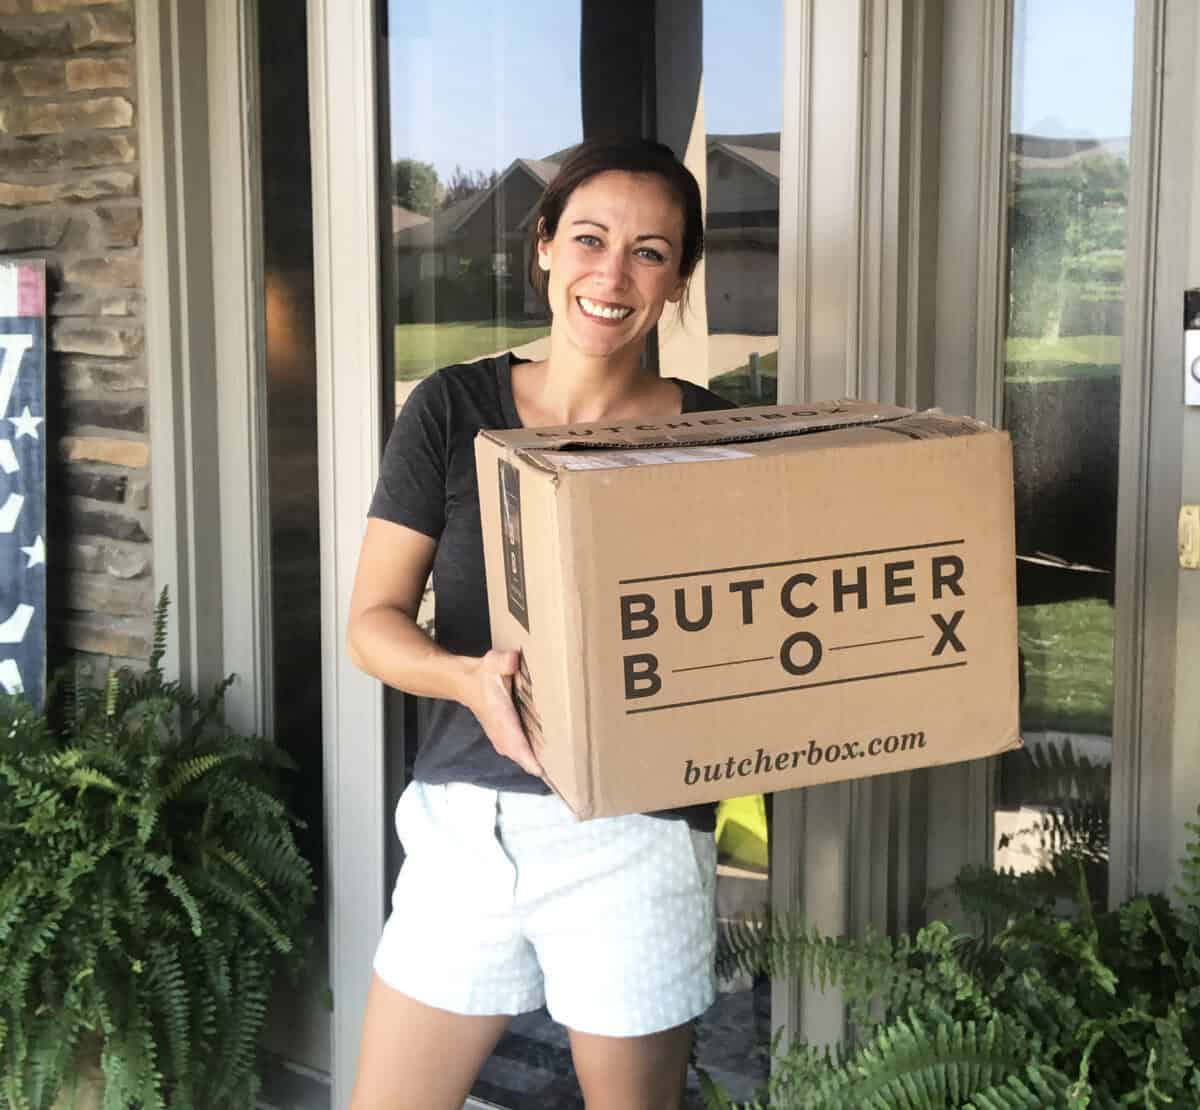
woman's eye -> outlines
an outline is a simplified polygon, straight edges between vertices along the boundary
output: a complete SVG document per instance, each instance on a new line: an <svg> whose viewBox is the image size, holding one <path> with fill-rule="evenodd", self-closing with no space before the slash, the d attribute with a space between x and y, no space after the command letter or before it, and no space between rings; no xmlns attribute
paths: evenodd
<svg viewBox="0 0 1200 1110"><path fill-rule="evenodd" d="M577 242L586 247L590 247L599 245L600 241L598 237L590 234L583 234L576 237Z"/></svg>
<svg viewBox="0 0 1200 1110"><path fill-rule="evenodd" d="M638 249L637 254L649 261L660 263L665 260L664 255L660 252L652 248L644 247Z"/></svg>

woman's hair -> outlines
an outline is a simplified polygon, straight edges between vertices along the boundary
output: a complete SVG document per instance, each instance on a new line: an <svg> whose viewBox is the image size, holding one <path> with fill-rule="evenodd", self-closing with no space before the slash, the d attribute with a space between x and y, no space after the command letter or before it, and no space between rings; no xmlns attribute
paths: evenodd
<svg viewBox="0 0 1200 1110"><path fill-rule="evenodd" d="M547 302L548 274L539 266L537 245L555 237L561 215L575 189L597 175L612 171L654 175L663 182L683 213L683 239L679 261L679 275L687 283L704 252L703 217L700 190L696 179L667 146L652 140L636 137L612 139L590 139L576 146L562 163L558 173L547 187L534 211L529 232L530 253L528 275L531 284L543 301Z"/></svg>

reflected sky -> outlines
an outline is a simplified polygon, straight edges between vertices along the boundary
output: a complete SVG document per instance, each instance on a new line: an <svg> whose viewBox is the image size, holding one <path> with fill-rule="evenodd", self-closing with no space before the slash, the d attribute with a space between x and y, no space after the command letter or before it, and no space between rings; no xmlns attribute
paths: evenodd
<svg viewBox="0 0 1200 1110"><path fill-rule="evenodd" d="M434 163L443 182L459 164L466 170L502 169L517 157L542 157L579 140L579 5L568 0L389 0L392 154ZM1131 98L1134 0L1015 0L1012 124L1015 131L1051 136L1112 138L1128 135ZM779 0L711 0L705 4L706 131L713 133L779 130L780 51L761 48L781 41Z"/></svg>
<svg viewBox="0 0 1200 1110"><path fill-rule="evenodd" d="M580 140L579 4L563 0L389 0L389 46L392 155L432 162L444 182L458 164L465 170L503 169L516 157L540 158ZM712 134L780 129L780 5L778 0L711 0L704 5L706 130Z"/></svg>
<svg viewBox="0 0 1200 1110"><path fill-rule="evenodd" d="M1014 0L1012 131L1051 137L1092 138L1121 138L1129 135L1133 72L1134 0Z"/></svg>

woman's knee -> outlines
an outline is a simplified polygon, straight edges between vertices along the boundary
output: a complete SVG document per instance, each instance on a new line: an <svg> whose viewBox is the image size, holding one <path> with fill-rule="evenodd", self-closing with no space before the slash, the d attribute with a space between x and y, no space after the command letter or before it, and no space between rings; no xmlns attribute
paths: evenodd
<svg viewBox="0 0 1200 1110"><path fill-rule="evenodd" d="M511 1019L508 1015L467 1016L431 1007L388 986L376 975L372 979L363 1023L358 1068L349 1110L459 1110L480 1071Z"/></svg>
<svg viewBox="0 0 1200 1110"><path fill-rule="evenodd" d="M690 1022L658 1033L634 1037L605 1037L570 1031L572 1056L588 1110L679 1110L686 1085L688 1061L694 1025Z"/></svg>

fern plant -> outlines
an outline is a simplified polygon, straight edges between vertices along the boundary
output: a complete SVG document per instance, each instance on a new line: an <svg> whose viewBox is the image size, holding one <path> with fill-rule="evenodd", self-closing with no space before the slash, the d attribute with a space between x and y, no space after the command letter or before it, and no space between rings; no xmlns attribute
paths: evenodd
<svg viewBox="0 0 1200 1110"><path fill-rule="evenodd" d="M749 1107L779 1110L943 1110L1107 1110L1118 1107L1200 1107L1200 824L1195 824L1182 868L1183 878L1175 905L1160 895L1137 895L1111 912L1097 912L1086 884L1084 858L1070 856L1076 879L1075 899L1067 909L1042 877L971 870L956 885L965 908L983 914L990 926L979 936L957 934L936 921L911 937L829 938L790 920L744 922L726 929L719 958L720 970L802 976L820 986L839 983L846 997L853 1035L847 1048L825 1053L803 1044L776 1047L776 1060L767 1089ZM705 1076L701 1087L710 1110L730 1110L735 1105Z"/></svg>
<svg viewBox="0 0 1200 1110"><path fill-rule="evenodd" d="M296 849L292 818L281 798L281 772L291 765L273 742L232 732L220 720L228 678L202 699L163 675L167 597L164 591L155 610L153 651L145 674L121 668L99 689L82 689L68 676L58 676L40 713L19 697L0 698L0 1089L0 1103L11 1110L48 1110L84 1056L95 1052L104 1078L103 1109L240 1110L253 1106L258 1083L256 1049L274 976L283 964L295 967L313 887L310 867Z"/></svg>

